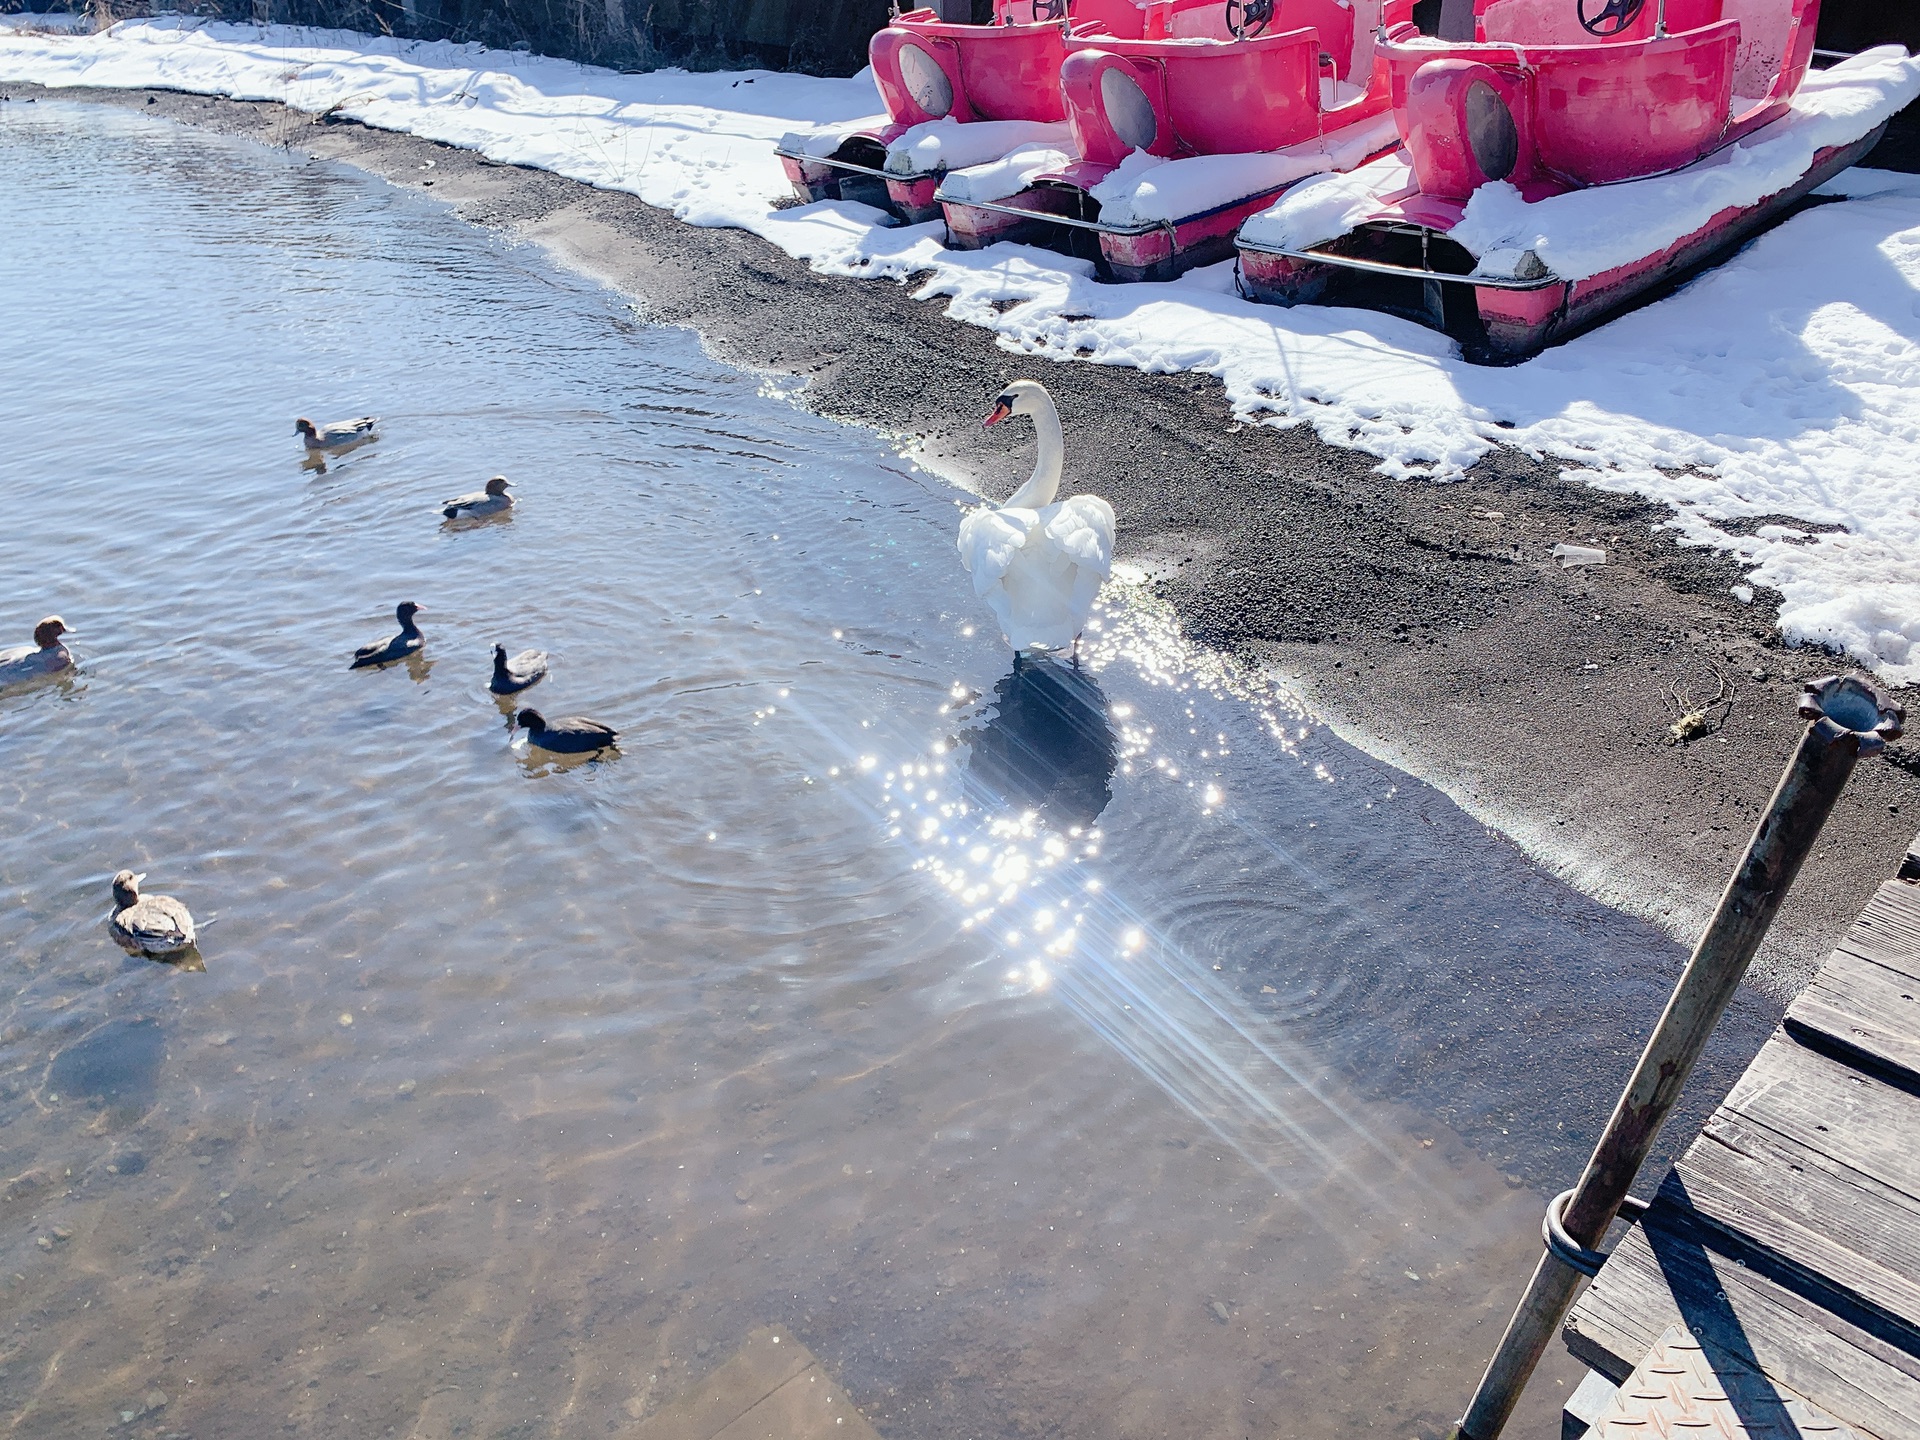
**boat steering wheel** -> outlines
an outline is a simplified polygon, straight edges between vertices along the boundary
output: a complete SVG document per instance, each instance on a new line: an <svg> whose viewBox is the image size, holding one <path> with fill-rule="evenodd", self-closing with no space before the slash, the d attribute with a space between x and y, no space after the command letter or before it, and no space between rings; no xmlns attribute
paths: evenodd
<svg viewBox="0 0 1920 1440"><path fill-rule="evenodd" d="M1582 29L1599 38L1609 38L1619 34L1635 22L1644 6L1644 0L1606 0L1596 13L1589 15L1589 0L1576 0L1577 14Z"/></svg>
<svg viewBox="0 0 1920 1440"><path fill-rule="evenodd" d="M1227 28L1236 40L1243 40L1259 36L1264 32L1273 19L1276 0L1225 0L1225 16Z"/></svg>
<svg viewBox="0 0 1920 1440"><path fill-rule="evenodd" d="M1059 21L1066 17L1068 6L1068 0L1030 0L1033 22L1037 24Z"/></svg>

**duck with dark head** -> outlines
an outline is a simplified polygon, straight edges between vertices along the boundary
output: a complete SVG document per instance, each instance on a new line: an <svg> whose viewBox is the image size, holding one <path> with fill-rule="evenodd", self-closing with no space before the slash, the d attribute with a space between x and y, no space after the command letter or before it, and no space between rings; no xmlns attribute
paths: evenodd
<svg viewBox="0 0 1920 1440"><path fill-rule="evenodd" d="M509 658L504 646L495 644L493 654L493 674L488 689L497 696L516 694L538 683L548 675L548 652L537 650L525 650Z"/></svg>
<svg viewBox="0 0 1920 1440"><path fill-rule="evenodd" d="M409 600L397 606L396 617L400 626L399 634L387 640L374 642L357 649L349 669L383 666L412 657L422 651L424 640L414 618L424 608Z"/></svg>
<svg viewBox="0 0 1920 1440"><path fill-rule="evenodd" d="M64 671L72 667L73 659L62 638L73 633L59 616L48 616L34 628L32 645L12 647L0 651L0 690Z"/></svg>
<svg viewBox="0 0 1920 1440"><path fill-rule="evenodd" d="M376 417L361 416L316 427L312 421L303 417L296 420L295 435L300 438L309 453L343 449L376 439Z"/></svg>
<svg viewBox="0 0 1920 1440"><path fill-rule="evenodd" d="M127 953L168 960L192 949L196 942L196 926L185 904L169 896L140 894L139 885L147 877L124 869L113 876L112 887L115 908L108 924L113 938Z"/></svg>
<svg viewBox="0 0 1920 1440"><path fill-rule="evenodd" d="M506 493L512 484L506 477L496 475L487 481L483 491L450 498L442 503L442 513L447 520L477 519L504 514L510 511L515 503L513 497Z"/></svg>
<svg viewBox="0 0 1920 1440"><path fill-rule="evenodd" d="M514 718L515 724L527 731L531 743L546 751L559 754L581 754L596 753L617 748L617 730L583 716L568 716L549 721L536 709L522 708Z"/></svg>

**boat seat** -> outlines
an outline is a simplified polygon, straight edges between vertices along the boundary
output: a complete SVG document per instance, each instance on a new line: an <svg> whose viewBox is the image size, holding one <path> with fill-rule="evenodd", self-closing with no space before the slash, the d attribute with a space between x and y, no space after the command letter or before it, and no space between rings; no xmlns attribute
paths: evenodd
<svg viewBox="0 0 1920 1440"><path fill-rule="evenodd" d="M1578 0L1481 0L1476 7L1476 34L1481 40L1532 45L1620 45L1653 38L1659 16L1660 0L1646 0L1631 24L1613 36L1599 37L1588 32L1580 25ZM1665 0L1666 30L1670 35L1702 28L1721 20L1723 5L1737 5L1741 0ZM1794 0L1745 0L1752 6L1776 5L1790 10Z"/></svg>

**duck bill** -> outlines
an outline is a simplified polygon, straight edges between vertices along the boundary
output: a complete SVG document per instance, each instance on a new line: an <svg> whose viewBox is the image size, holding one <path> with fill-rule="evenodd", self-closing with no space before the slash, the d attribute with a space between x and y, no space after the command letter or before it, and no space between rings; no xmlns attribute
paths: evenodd
<svg viewBox="0 0 1920 1440"><path fill-rule="evenodd" d="M991 427L1008 417L1013 412L1010 404L1004 400L999 400L995 405L993 409L983 421L983 427Z"/></svg>

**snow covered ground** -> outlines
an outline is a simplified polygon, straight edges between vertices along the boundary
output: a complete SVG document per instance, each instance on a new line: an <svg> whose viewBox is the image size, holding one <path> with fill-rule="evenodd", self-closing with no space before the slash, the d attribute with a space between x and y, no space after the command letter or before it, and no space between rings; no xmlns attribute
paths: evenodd
<svg viewBox="0 0 1920 1440"><path fill-rule="evenodd" d="M1324 440L1372 452L1387 475L1451 478L1500 442L1564 460L1589 483L1670 501L1684 538L1737 550L1757 583L1778 589L1786 635L1843 647L1892 683L1920 682L1920 178L1855 170L1826 188L1849 199L1803 213L1676 295L1511 370L1468 366L1448 339L1411 324L1360 311L1256 306L1237 297L1229 264L1164 284L1098 285L1088 265L1022 246L949 253L939 224L886 229L875 211L847 202L774 210L788 194L774 144L797 126L865 119L877 109L872 83L759 72L625 75L538 56L335 32L164 19L123 23L99 35L22 33L20 16L0 18L0 79L49 85L154 86L325 110L634 194L697 225L743 227L829 274L923 278L956 319L994 329L1009 348L1157 371L1196 369L1219 376L1239 410L1280 423L1309 423ZM1819 529L1739 523L1765 515L1791 515Z"/></svg>

